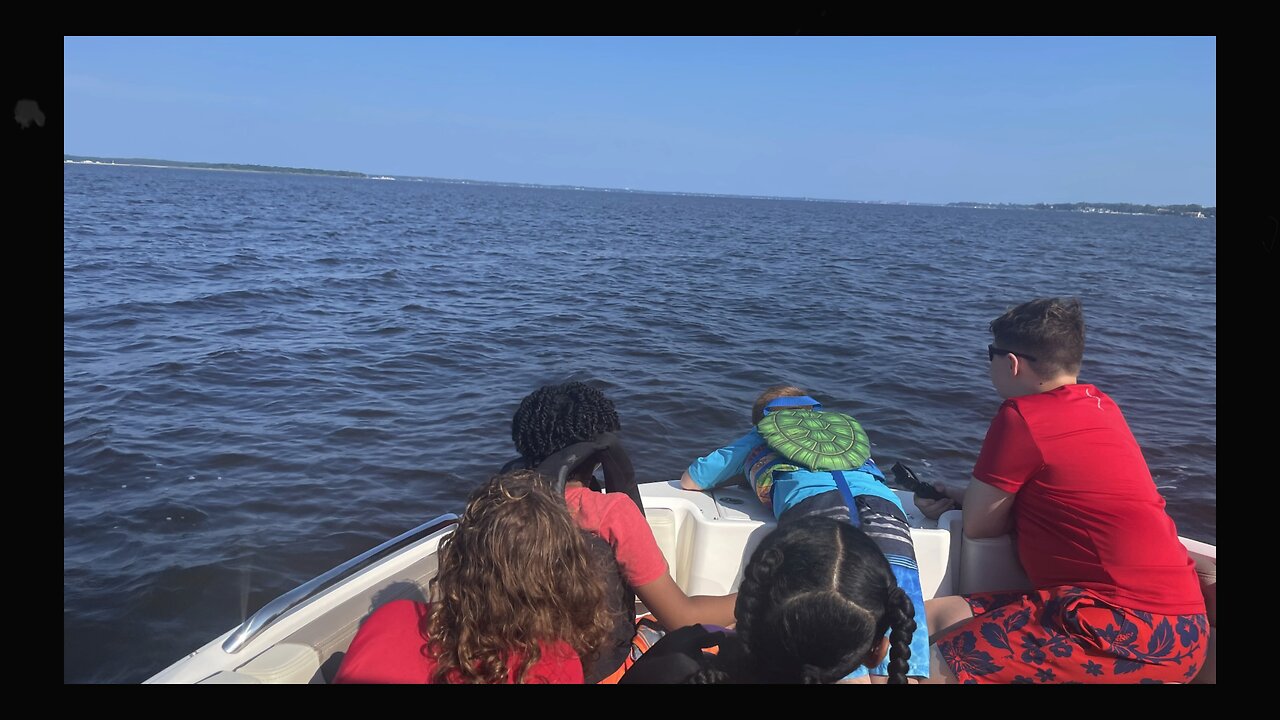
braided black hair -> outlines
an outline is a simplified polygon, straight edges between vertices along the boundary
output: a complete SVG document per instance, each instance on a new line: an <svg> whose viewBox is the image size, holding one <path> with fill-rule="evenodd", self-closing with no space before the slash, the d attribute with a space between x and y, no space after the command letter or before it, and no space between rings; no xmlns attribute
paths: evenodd
<svg viewBox="0 0 1280 720"><path fill-rule="evenodd" d="M914 604L905 591L895 585L890 593L888 611L889 625L892 629L890 633L890 661L888 667L890 682L905 683L911 655L910 644L917 626L914 617ZM893 678L900 678L896 682Z"/></svg>
<svg viewBox="0 0 1280 720"><path fill-rule="evenodd" d="M898 587L882 551L861 530L848 523L812 515L784 525L765 538L753 554L744 574L736 605L737 635L722 645L719 656L688 680L694 683L750 682L761 683L833 683L845 677L860 665L890 628L889 684L906 684L910 640L916 628L912 600Z"/></svg>
<svg viewBox="0 0 1280 720"><path fill-rule="evenodd" d="M561 384L543 386L523 399L512 420L512 437L517 451L534 465L569 445L590 440L601 433L621 430L618 415L613 403L599 390L580 382L572 381Z"/></svg>

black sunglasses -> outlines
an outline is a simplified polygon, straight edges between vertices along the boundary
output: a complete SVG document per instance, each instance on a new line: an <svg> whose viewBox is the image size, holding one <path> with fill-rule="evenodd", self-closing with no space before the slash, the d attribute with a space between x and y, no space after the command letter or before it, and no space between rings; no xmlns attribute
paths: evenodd
<svg viewBox="0 0 1280 720"><path fill-rule="evenodd" d="M1037 361L1036 357L1029 354L1019 352L1000 348L990 344L988 345L989 361L992 361L998 355L1012 354L1016 356L1025 358L1032 361Z"/></svg>

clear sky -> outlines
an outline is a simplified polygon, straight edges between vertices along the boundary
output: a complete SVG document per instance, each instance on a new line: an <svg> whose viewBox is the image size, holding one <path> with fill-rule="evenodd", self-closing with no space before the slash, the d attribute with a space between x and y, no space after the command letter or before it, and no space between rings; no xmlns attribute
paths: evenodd
<svg viewBox="0 0 1280 720"><path fill-rule="evenodd" d="M1216 205L1216 38L881 37L115 38L66 37L64 41L65 153L81 155L256 164L477 180L651 190L895 202L1117 202Z"/></svg>

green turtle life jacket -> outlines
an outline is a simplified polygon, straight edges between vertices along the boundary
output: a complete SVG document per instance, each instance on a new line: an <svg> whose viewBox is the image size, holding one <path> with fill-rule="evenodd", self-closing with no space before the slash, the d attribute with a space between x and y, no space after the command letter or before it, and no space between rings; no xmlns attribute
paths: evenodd
<svg viewBox="0 0 1280 720"><path fill-rule="evenodd" d="M772 489L775 473L802 470L818 471L853 470L861 467L870 458L870 444L865 432L854 418L843 413L821 410L821 406L809 397L799 398L778 398L789 402L775 409L776 400L766 407L766 416L755 428L766 443L749 451L744 467L744 474L752 484L758 497L766 507L772 508ZM802 404L810 407L799 409L786 407Z"/></svg>

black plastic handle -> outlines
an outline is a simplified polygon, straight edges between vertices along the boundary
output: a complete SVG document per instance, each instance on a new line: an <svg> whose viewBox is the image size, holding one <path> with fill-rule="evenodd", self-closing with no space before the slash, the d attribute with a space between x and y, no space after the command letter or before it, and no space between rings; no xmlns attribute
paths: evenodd
<svg viewBox="0 0 1280 720"><path fill-rule="evenodd" d="M900 462L896 462L891 469L894 475L895 481L905 489L912 491L919 499L945 499L949 496L935 488L932 484L921 481L909 467Z"/></svg>

